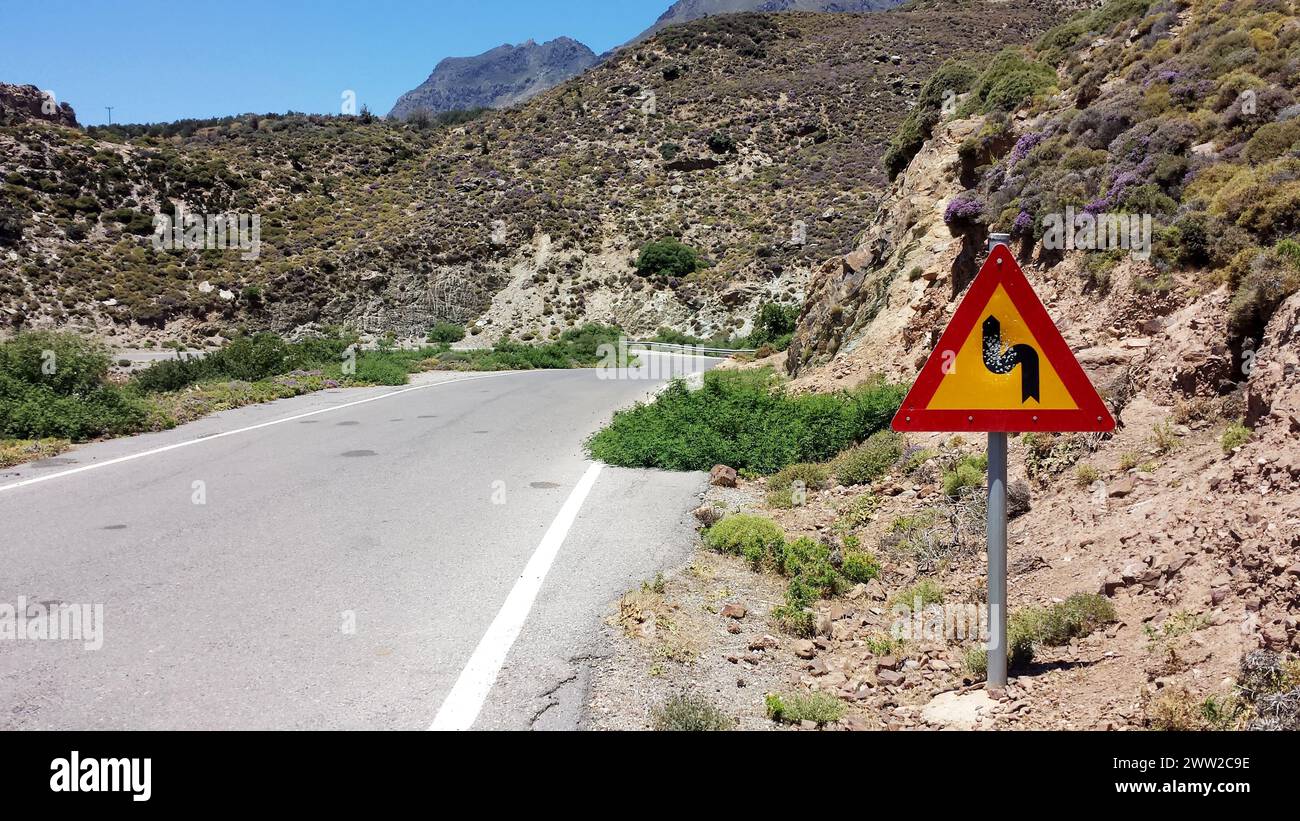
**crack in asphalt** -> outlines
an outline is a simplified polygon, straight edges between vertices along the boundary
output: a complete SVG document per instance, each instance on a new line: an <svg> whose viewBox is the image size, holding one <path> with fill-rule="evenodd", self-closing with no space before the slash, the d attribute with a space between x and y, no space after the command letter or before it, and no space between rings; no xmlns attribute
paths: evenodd
<svg viewBox="0 0 1300 821"><path fill-rule="evenodd" d="M553 697L558 691L567 685L577 681L581 673L580 668L575 667L570 675L558 681L555 685L536 696L534 700L549 699L547 703L534 713L528 724L531 729L541 717L554 707L559 706L561 702ZM608 654L586 654L569 658L566 663L571 666L587 663L597 660L608 658Z"/></svg>

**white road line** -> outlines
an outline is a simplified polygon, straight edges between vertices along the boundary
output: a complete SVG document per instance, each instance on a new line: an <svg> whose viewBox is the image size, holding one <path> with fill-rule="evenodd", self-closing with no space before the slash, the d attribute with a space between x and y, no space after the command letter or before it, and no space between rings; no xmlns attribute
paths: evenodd
<svg viewBox="0 0 1300 821"><path fill-rule="evenodd" d="M377 396L242 428L182 442L55 473L39 476L0 486L0 493L19 488L172 451L273 426L362 405L399 395L426 389L509 375L517 375L518 372L502 372L408 387Z"/></svg>
<svg viewBox="0 0 1300 821"><path fill-rule="evenodd" d="M444 701L429 729L433 731L469 730L478 716L514 643L520 632L543 583L585 500L594 486L603 467L601 463L593 463L588 469L572 492L514 585L501 609L478 644L469 661Z"/></svg>

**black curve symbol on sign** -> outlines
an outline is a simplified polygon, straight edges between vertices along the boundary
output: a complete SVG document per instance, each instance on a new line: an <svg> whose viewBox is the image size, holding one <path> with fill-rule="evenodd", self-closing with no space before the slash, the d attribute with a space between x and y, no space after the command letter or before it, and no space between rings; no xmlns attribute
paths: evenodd
<svg viewBox="0 0 1300 821"><path fill-rule="evenodd" d="M1002 375L1011 374L1018 365L1022 370L1022 404L1031 399L1041 402L1039 353L1031 346L1024 343L1003 349L1000 322L996 317L991 316L983 323L983 359L985 367L992 373Z"/></svg>

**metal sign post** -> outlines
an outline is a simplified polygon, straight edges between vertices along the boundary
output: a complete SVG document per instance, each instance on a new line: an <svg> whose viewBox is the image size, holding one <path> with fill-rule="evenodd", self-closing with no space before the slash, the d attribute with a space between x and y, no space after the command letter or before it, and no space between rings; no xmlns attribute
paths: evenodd
<svg viewBox="0 0 1300 821"><path fill-rule="evenodd" d="M1004 690L1008 682L1007 608L1007 576L1008 570L1007 547L1008 518L1007 514L1008 436L1007 432L990 432L988 436L988 477L987 530L989 638L987 652L987 687L991 690ZM990 237L989 252L998 245L1007 246L1011 237L1005 234L995 234Z"/></svg>
<svg viewBox="0 0 1300 821"><path fill-rule="evenodd" d="M1007 483L1008 433L990 433L988 445L988 495L987 518L988 590L989 633L987 667L987 679L989 690L1006 688L1008 674L1007 617L1007 533L1008 529L1007 508Z"/></svg>
<svg viewBox="0 0 1300 821"><path fill-rule="evenodd" d="M989 639L986 683L991 691L1004 689L1008 679L1008 487L1008 445L1010 432L1105 432L1115 430L1115 421L1041 303L1010 250L1010 236L996 233L990 237L988 258L957 309L894 420L893 429L899 432L988 432L988 483L987 526Z"/></svg>

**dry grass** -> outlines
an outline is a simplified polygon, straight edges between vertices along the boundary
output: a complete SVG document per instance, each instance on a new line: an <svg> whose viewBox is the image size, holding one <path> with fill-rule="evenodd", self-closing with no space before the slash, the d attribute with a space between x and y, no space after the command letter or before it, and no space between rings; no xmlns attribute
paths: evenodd
<svg viewBox="0 0 1300 821"><path fill-rule="evenodd" d="M5 468L53 457L70 449L73 445L69 440L52 438L37 440L0 440L0 468Z"/></svg>

